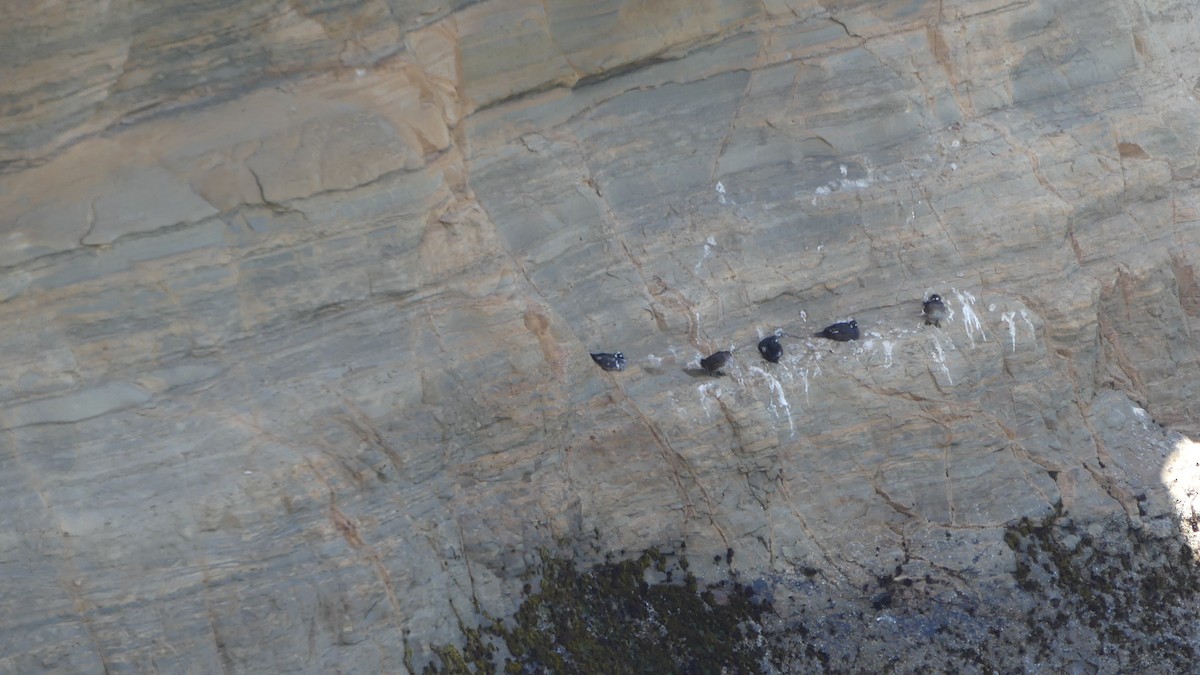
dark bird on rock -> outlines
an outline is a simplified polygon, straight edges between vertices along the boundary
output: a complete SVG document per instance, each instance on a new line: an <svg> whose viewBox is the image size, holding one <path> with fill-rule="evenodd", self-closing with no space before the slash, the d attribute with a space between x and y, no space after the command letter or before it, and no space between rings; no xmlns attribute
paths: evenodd
<svg viewBox="0 0 1200 675"><path fill-rule="evenodd" d="M758 349L763 358L767 361L773 363L778 363L783 354L783 348L779 341L778 336L772 335L762 339L758 344Z"/></svg>
<svg viewBox="0 0 1200 675"><path fill-rule="evenodd" d="M923 313L925 317L925 325L932 324L940 328L940 321L947 318L948 314L947 309L940 295L936 294L932 294L928 299L923 302Z"/></svg>
<svg viewBox="0 0 1200 675"><path fill-rule="evenodd" d="M707 357L701 359L700 364L704 370L714 375L720 375L719 370L724 367L732 356L730 351L718 351Z"/></svg>
<svg viewBox="0 0 1200 675"><path fill-rule="evenodd" d="M622 352L616 352L612 353L590 353L591 357L604 371L624 371L626 364L626 360Z"/></svg>
<svg viewBox="0 0 1200 675"><path fill-rule="evenodd" d="M836 341L846 341L857 340L860 335L857 321L853 319L847 322L840 322L832 324L826 327L821 331L814 334L814 337L821 337Z"/></svg>

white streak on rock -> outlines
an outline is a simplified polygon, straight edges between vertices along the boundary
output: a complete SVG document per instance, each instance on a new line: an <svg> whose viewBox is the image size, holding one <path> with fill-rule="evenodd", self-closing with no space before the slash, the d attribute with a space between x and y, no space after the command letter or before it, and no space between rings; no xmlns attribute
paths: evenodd
<svg viewBox="0 0 1200 675"><path fill-rule="evenodd" d="M714 403L714 399L720 399L722 391L718 382L707 382L702 384L698 385L697 390L700 396L701 405L705 413L707 419L712 419L713 414L712 405L720 405Z"/></svg>
<svg viewBox="0 0 1200 675"><path fill-rule="evenodd" d="M699 274L701 271L704 261L713 257L713 249L717 244L714 236L710 235L703 245L703 250L701 259L696 264L694 268L694 273Z"/></svg>
<svg viewBox="0 0 1200 675"><path fill-rule="evenodd" d="M793 416L790 406L785 396L783 387L779 380L769 373L762 369L756 366L752 366L748 369L754 373L761 374L767 382L774 397L770 399L771 401L767 409L778 418L779 410L782 409L786 415L788 422L790 432L795 433Z"/></svg>
<svg viewBox="0 0 1200 675"><path fill-rule="evenodd" d="M979 318L973 310L973 306L976 301L975 295L965 291L962 291L952 288L961 305L964 328L973 349L975 346L974 334L977 330L981 334L981 339L986 342L987 338L981 322Z"/></svg>
<svg viewBox="0 0 1200 675"><path fill-rule="evenodd" d="M1015 353L1016 340L1017 334L1015 320L1016 312L1012 311L1007 311L1003 313L1001 318L1008 327L1011 343L1011 351Z"/></svg>
<svg viewBox="0 0 1200 675"><path fill-rule="evenodd" d="M1020 315L1023 321L1026 323L1030 330L1033 337L1036 338L1036 329L1033 323L1029 320L1027 311L1023 309L1020 311Z"/></svg>
<svg viewBox="0 0 1200 675"><path fill-rule="evenodd" d="M939 366L941 371L945 374L949 384L953 385L953 380L945 360L945 354L941 344L935 335L933 339L935 352L932 355L935 361Z"/></svg>

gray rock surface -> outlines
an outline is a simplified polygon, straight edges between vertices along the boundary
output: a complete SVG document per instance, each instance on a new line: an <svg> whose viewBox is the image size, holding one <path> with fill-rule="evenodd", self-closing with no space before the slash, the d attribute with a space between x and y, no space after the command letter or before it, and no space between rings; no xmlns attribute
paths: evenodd
<svg viewBox="0 0 1200 675"><path fill-rule="evenodd" d="M944 618L989 603L980 632L1078 587L1020 575L1037 550L1081 550L1079 531L1149 570L1196 514L1200 303L1200 165L1200 15L1184 0L889 2L460 2L127 3L8 6L0 40L0 391L1 603L0 671L406 672L480 618L511 613L540 546L568 550L585 564L605 552L686 543L702 577L729 548L742 577L771 580L783 626L838 631L857 611L861 649L828 648L833 667L858 670L980 667L936 638L900 657L878 646L923 629L912 615L874 623L872 586L882 577L926 578ZM1064 622L1049 651L1012 668L1154 669L1104 638L1065 639L1088 626ZM832 321L855 317L863 339L838 344L806 337ZM938 291L952 312L940 329L922 326L920 300ZM777 328L789 332L780 364L763 363L752 346ZM695 377L700 356L735 348L724 378ZM623 350L629 370L600 372L587 353ZM1178 639L1197 647L1194 616L1170 622ZM812 602L784 602L785 588L807 589Z"/></svg>

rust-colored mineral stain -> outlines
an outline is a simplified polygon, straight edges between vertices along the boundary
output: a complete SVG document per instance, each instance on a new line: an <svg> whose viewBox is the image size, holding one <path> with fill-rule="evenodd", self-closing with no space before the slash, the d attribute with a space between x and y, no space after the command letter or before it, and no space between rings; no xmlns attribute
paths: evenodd
<svg viewBox="0 0 1200 675"><path fill-rule="evenodd" d="M1135 143L1125 142L1118 142L1118 151L1121 158L1144 159L1150 159L1149 154L1139 145Z"/></svg>
<svg viewBox="0 0 1200 675"><path fill-rule="evenodd" d="M524 325L537 339L545 360L551 367L556 376L560 377L565 374L564 360L561 350L551 333L549 319L540 308L531 306L526 309L524 316Z"/></svg>

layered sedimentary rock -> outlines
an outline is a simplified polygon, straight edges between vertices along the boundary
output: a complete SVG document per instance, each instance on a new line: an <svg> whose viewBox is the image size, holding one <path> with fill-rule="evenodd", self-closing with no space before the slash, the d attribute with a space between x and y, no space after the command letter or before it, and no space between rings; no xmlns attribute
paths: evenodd
<svg viewBox="0 0 1200 675"><path fill-rule="evenodd" d="M1186 1L585 3L487 0L477 3L24 3L9 9L0 82L0 337L6 364L0 372L3 606L23 608L0 621L2 670L419 671L434 645L459 641L462 627L512 612L542 550L567 551L585 565L613 551L687 547L700 577L737 572L770 588L785 644L801 624L833 668L976 667L962 650L1018 637L987 635L1055 593L1112 624L1123 618L1080 600L1065 563L1043 580L1030 561L1093 560L1083 549L1128 553L1136 570L1193 564L1162 556L1194 513L1198 316L1200 19ZM990 646L992 658L1105 669L1158 667L1076 617L1064 618L1043 653ZM889 598L969 630L944 643ZM864 335L839 345L808 337L829 322L854 317ZM952 312L940 328L923 324L919 301L937 291ZM763 363L752 346L777 329L787 333L780 364ZM697 374L699 357L733 347L726 378ZM1194 647L1187 620L1136 633ZM631 367L605 374L587 355L621 349ZM882 648L899 635L923 645L900 659ZM910 583L880 601L880 578Z"/></svg>

